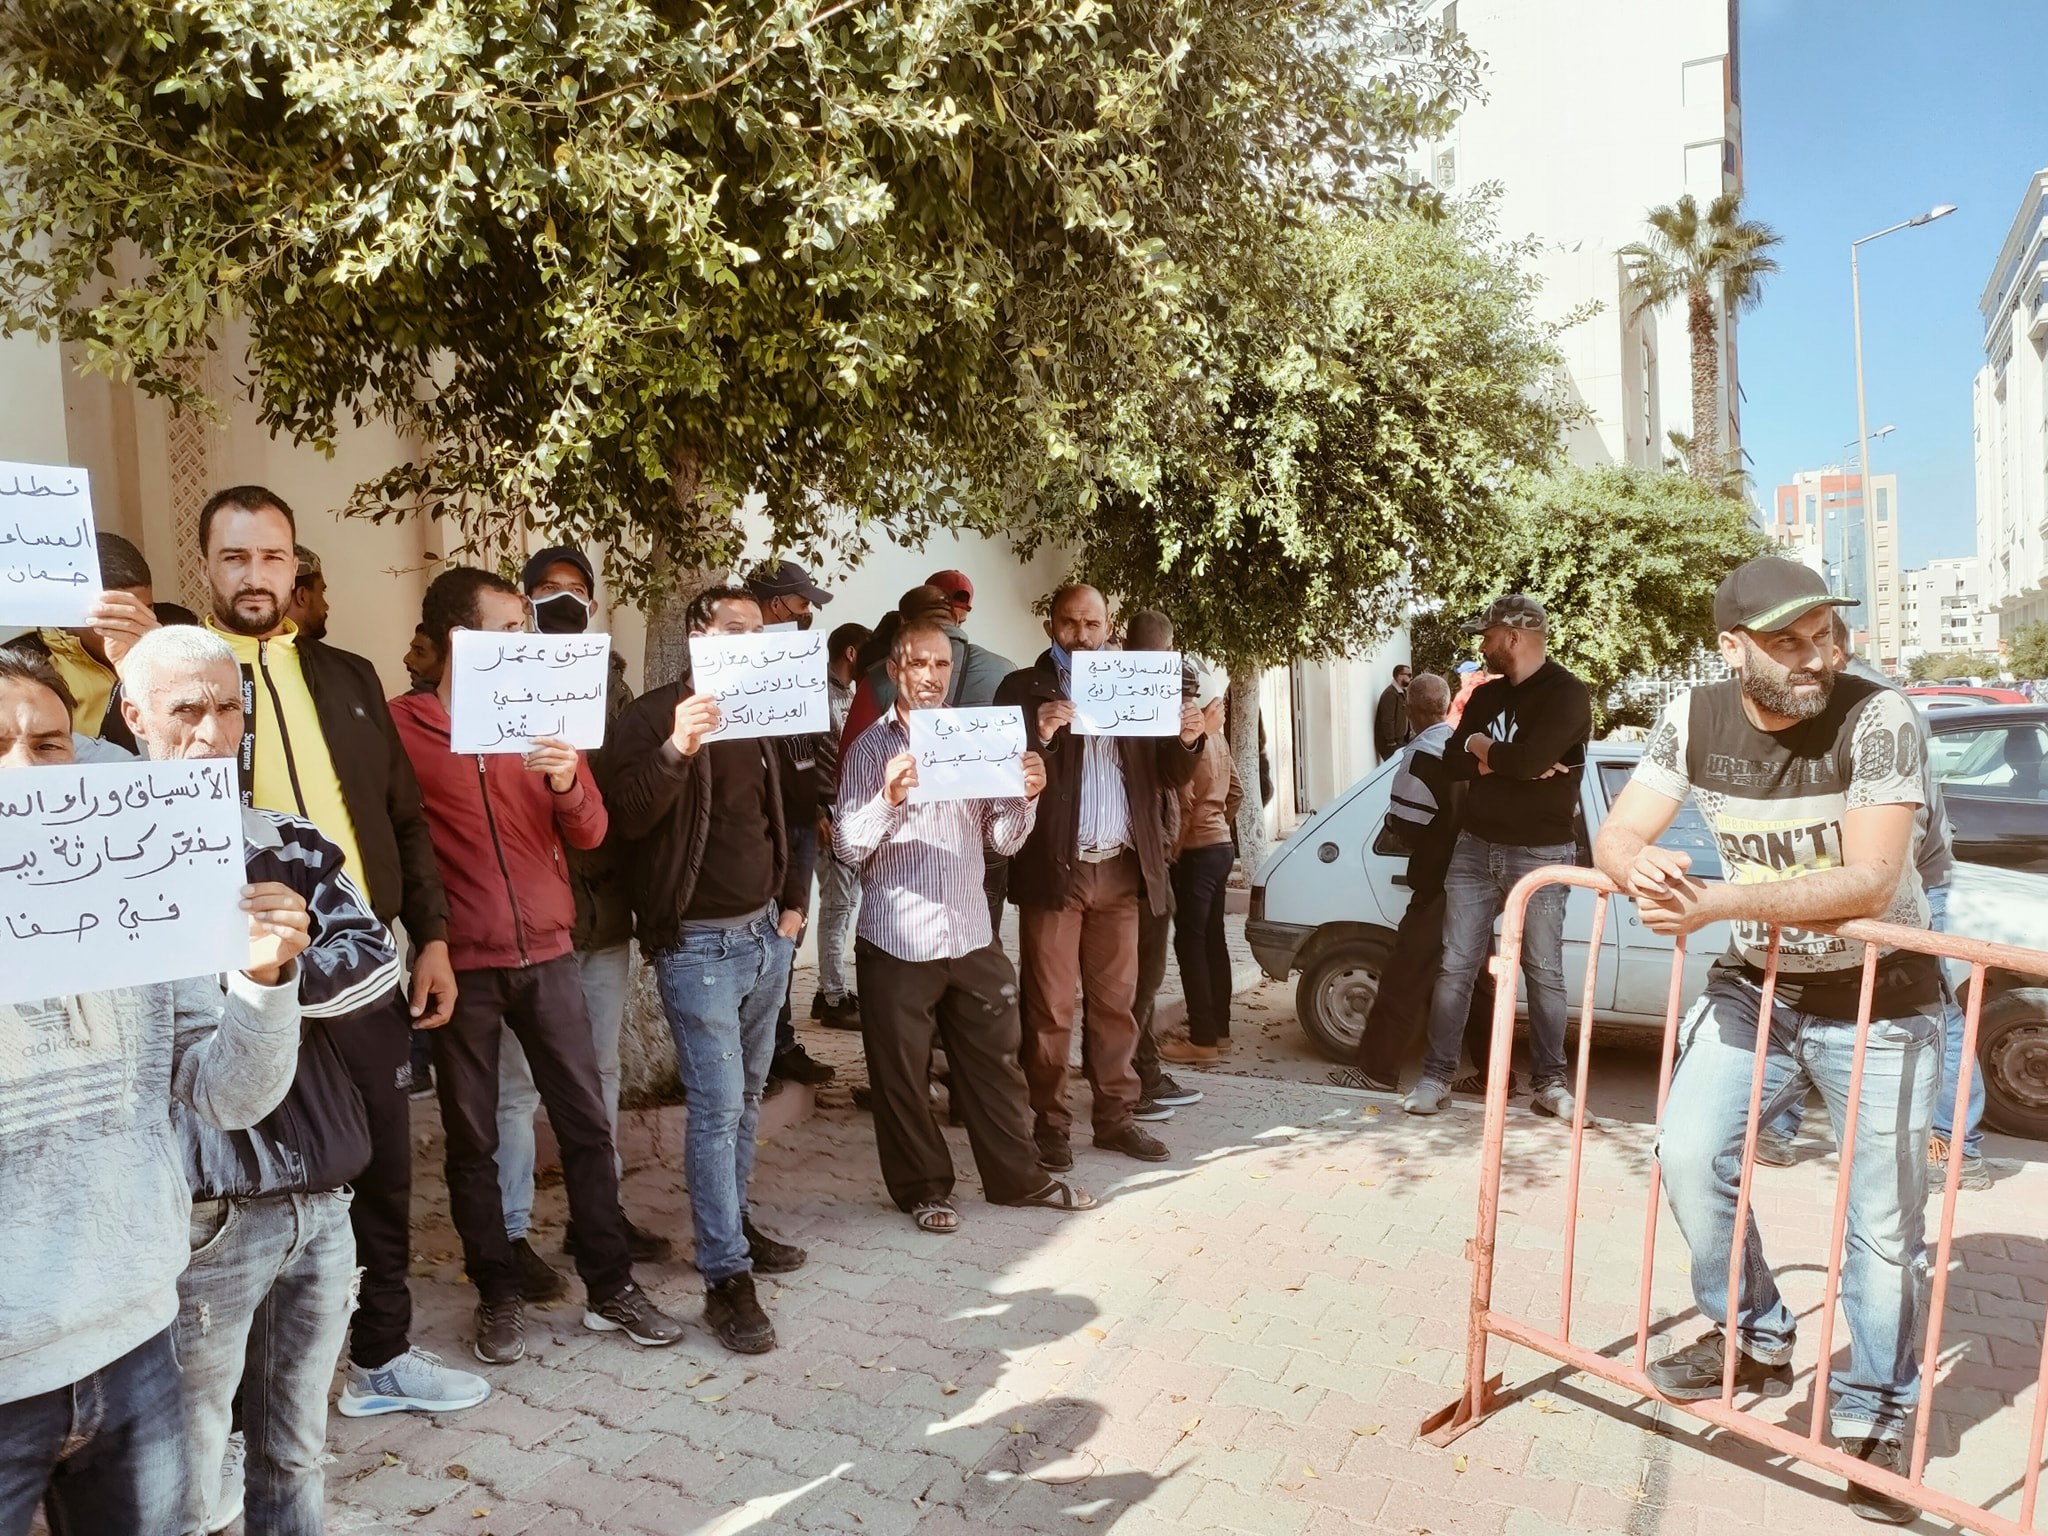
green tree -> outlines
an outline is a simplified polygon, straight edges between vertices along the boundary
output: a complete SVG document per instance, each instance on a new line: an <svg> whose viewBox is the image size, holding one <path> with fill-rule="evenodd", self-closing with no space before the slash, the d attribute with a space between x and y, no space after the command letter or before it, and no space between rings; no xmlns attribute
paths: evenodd
<svg viewBox="0 0 2048 1536"><path fill-rule="evenodd" d="M1693 429L1685 452L1692 475L1702 483L1720 490L1729 470L1718 426L1719 370L1718 317L1731 317L1759 303L1764 279L1779 269L1769 252L1781 238L1764 223L1742 218L1737 194L1724 193L1703 214L1691 194L1682 195L1675 204L1652 209L1646 217L1647 239L1624 246L1620 253L1629 266L1636 297L1635 314L1662 308L1682 297L1686 301L1691 373Z"/></svg>
<svg viewBox="0 0 2048 1536"><path fill-rule="evenodd" d="M1174 616L1177 642L1231 669L1235 751L1244 783L1257 784L1257 673L1299 658L1331 657L1371 646L1398 626L1409 591L1432 589L1460 569L1464 543L1493 517L1513 467L1549 463L1570 410L1557 384L1553 329L1533 318L1534 283L1476 210L1450 219L1339 217L1311 222L1267 249L1261 301L1234 310L1204 376L1204 411L1177 438L1160 483L1144 495L1108 487L1088 511L1044 521L1043 531L1075 548L1080 571L1131 606L1156 606ZM1239 836L1249 862L1261 845L1254 795Z"/></svg>
<svg viewBox="0 0 2048 1536"><path fill-rule="evenodd" d="M1689 476L1616 466L1528 478L1516 487L1491 535L1467 546L1467 558L1437 590L1442 604L1411 623L1416 666L1446 671L1475 650L1457 624L1504 592L1523 592L1542 601L1551 618L1551 655L1583 679L1593 695L1597 723L1605 723L1620 685L1631 677L1679 668L1715 640L1711 598L1725 574L1767 548L1742 502L1711 492Z"/></svg>
<svg viewBox="0 0 2048 1536"><path fill-rule="evenodd" d="M2037 623L2020 628L2012 637L2006 662L2014 677L2025 680L2037 680L2048 678L2048 623Z"/></svg>
<svg viewBox="0 0 2048 1536"><path fill-rule="evenodd" d="M649 542L674 566L723 565L737 553L736 502L762 497L779 545L819 545L839 506L912 536L938 522L1008 529L1050 500L1146 492L1198 392L1199 362L1268 232L1330 207L1399 201L1398 149L1445 123L1476 69L1469 49L1410 0L742 0L678 7L608 0L25 0L0 8L0 328L64 334L94 367L196 409L182 361L238 321L250 340L249 386L267 425L324 450L346 420L386 417L425 449L359 489L351 510L376 516L433 510L485 538L522 523L635 552L613 574L631 582Z"/></svg>
<svg viewBox="0 0 2048 1536"><path fill-rule="evenodd" d="M2000 658L1963 650L1945 650L1924 653L1914 658L1908 665L1909 680L1915 683L1940 682L1955 677L1998 679L2002 670ZM2015 642L2014 672L2016 676L2028 676L2017 664L2018 639L2026 635L2023 630Z"/></svg>

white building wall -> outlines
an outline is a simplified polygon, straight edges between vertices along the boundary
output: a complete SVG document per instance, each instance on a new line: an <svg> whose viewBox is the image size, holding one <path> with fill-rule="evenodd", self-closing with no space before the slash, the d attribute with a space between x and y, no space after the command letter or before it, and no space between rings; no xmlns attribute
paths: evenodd
<svg viewBox="0 0 2048 1536"><path fill-rule="evenodd" d="M1985 364L1974 381L1977 548L1987 606L1995 609L2001 634L2010 637L2029 624L2048 623L2048 420L2048 169L2032 177L1979 302L1985 328Z"/></svg>

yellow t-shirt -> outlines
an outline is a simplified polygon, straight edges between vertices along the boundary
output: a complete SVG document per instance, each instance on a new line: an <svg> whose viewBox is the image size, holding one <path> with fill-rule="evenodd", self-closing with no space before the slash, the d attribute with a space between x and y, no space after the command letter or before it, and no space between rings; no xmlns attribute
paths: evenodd
<svg viewBox="0 0 2048 1536"><path fill-rule="evenodd" d="M305 817L343 851L346 868L368 900L372 898L353 826L296 649L296 626L286 620L284 634L263 641L222 630L209 618L206 625L228 642L240 665L254 669L254 728L253 796L256 807Z"/></svg>
<svg viewBox="0 0 2048 1536"><path fill-rule="evenodd" d="M39 632L54 667L67 686L74 700L72 719L74 732L93 738L99 737L116 679L114 673L87 653L78 638L63 629L44 629Z"/></svg>

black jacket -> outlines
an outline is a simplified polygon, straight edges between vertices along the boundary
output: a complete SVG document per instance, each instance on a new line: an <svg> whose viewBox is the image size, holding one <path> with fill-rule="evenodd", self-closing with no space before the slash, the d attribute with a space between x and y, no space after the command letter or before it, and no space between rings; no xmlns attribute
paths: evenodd
<svg viewBox="0 0 2048 1536"><path fill-rule="evenodd" d="M1390 683L1380 696L1375 709L1373 730L1376 754L1381 762L1393 757L1411 737L1408 721L1405 695Z"/></svg>
<svg viewBox="0 0 2048 1536"><path fill-rule="evenodd" d="M1477 838L1500 845L1529 847L1575 843L1581 781L1591 729L1590 695L1584 683L1556 661L1548 660L1518 686L1499 676L1474 690L1443 754L1446 778L1470 782L1463 828ZM1465 743L1475 734L1489 737L1488 773L1483 775ZM1567 771L1545 779L1551 767L1562 764Z"/></svg>
<svg viewBox="0 0 2048 1536"><path fill-rule="evenodd" d="M1048 649L1033 667L1012 673L996 690L994 703L1023 708L1031 747L1043 757L1047 777L1031 836L1011 861L1008 895L1020 907L1058 909L1065 906L1072 889L1078 851L1081 769L1085 741L1063 726L1050 741L1039 739L1037 705L1063 699L1057 665ZM1189 746L1175 736L1153 739L1118 739L1133 839L1143 875L1147 899L1155 917L1168 915L1171 899L1166 872L1169 842L1162 791L1177 789L1191 780L1201 757L1202 742Z"/></svg>
<svg viewBox="0 0 2048 1536"><path fill-rule="evenodd" d="M572 941L578 953L608 948L629 942L633 929L631 901L615 834L610 833L596 849L565 848L575 907ZM626 661L614 651L611 660L607 700L606 733L608 742L635 696L625 677ZM584 753L594 779L602 779L604 754L602 749Z"/></svg>
<svg viewBox="0 0 2048 1536"><path fill-rule="evenodd" d="M377 919L386 923L401 917L414 947L446 939L448 909L415 776L393 725L375 668L366 658L300 635L295 642L300 665L351 821ZM134 752L137 746L123 724L118 736L111 726L120 719L121 688L117 685L109 709L109 728L104 738Z"/></svg>
<svg viewBox="0 0 2048 1536"><path fill-rule="evenodd" d="M244 811L245 861L248 880L282 882L307 900L312 940L300 957L301 1039L293 1082L283 1101L252 1128L231 1132L217 1128L178 1104L172 1110L194 1199L320 1192L338 1188L360 1174L372 1156L365 1107L331 1032L355 1027L355 1014L394 995L401 977L388 928L367 910L357 885L343 872L341 851L304 819L272 812Z"/></svg>
<svg viewBox="0 0 2048 1536"><path fill-rule="evenodd" d="M693 691L687 673L679 680L642 696L625 710L609 734L598 781L610 818L611 836L625 869L639 943L646 954L673 947L702 869L712 802L710 754L704 749L685 759L670 741L676 704ZM807 910L808 882L798 889L789 854L780 777L783 755L772 739L763 743L769 782L768 805L774 878L781 910Z"/></svg>

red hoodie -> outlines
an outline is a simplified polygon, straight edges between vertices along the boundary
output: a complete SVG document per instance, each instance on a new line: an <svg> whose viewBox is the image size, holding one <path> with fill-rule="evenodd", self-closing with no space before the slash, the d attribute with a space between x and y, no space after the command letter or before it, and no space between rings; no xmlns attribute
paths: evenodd
<svg viewBox="0 0 2048 1536"><path fill-rule="evenodd" d="M432 842L449 904L448 940L454 969L510 968L550 961L571 952L575 912L562 843L588 850L604 841L608 816L586 762L579 756L575 782L566 794L554 794L543 775L526 770L517 754L454 754L450 749L450 718L438 696L429 691L391 700L390 712L419 783Z"/></svg>

